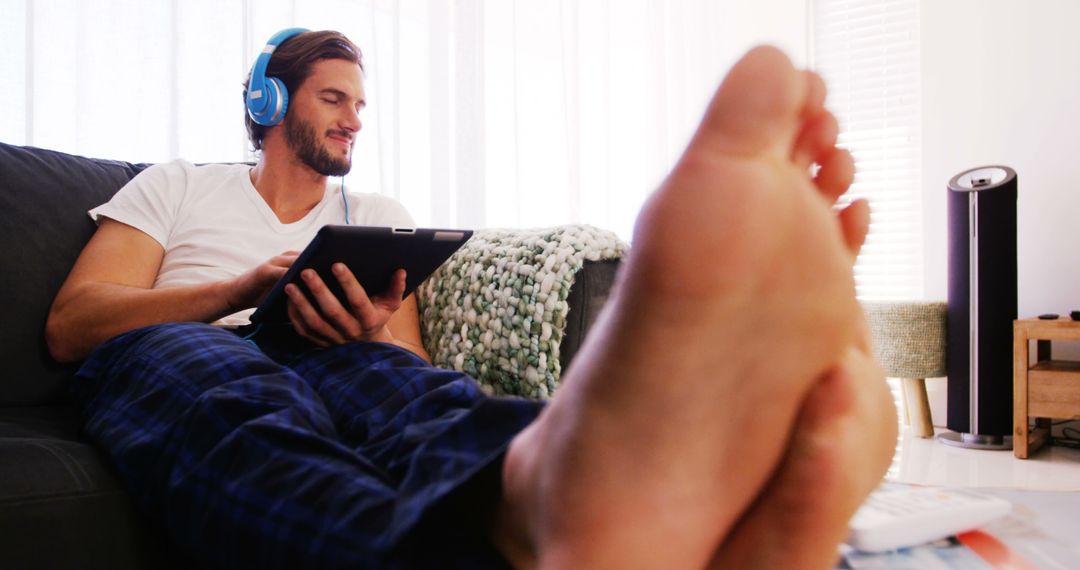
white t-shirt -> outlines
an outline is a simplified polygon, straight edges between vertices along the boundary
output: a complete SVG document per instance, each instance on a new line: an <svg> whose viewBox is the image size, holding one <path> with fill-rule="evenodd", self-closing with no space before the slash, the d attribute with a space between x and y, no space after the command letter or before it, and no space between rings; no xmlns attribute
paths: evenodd
<svg viewBox="0 0 1080 570"><path fill-rule="evenodd" d="M160 243L166 252L153 288L201 284L235 277L286 251L303 249L323 225L345 223L345 209L341 196L339 179L330 179L324 199L302 219L288 224L281 223L250 181L248 165L215 165L196 166L186 161L179 160L147 168L117 192L110 201L88 212L97 223L104 216L139 229ZM346 190L350 225L415 227L414 221L401 204L392 198L376 194L351 193ZM223 318L218 324L245 325L253 308Z"/></svg>

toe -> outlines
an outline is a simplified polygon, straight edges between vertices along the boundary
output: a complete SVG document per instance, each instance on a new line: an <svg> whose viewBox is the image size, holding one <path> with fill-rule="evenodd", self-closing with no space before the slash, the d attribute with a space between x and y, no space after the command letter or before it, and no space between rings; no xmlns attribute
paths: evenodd
<svg viewBox="0 0 1080 570"><path fill-rule="evenodd" d="M815 116L824 109L827 91L827 87L821 76L811 71L805 70L801 72L806 86L806 91L803 114L807 117Z"/></svg>
<svg viewBox="0 0 1080 570"><path fill-rule="evenodd" d="M701 128L695 137L695 143L707 146L712 150L735 154L757 154L772 148L784 148L791 143L796 133L804 105L808 82L804 76L794 68L787 56L777 49L769 46L763 46L750 50L730 71L711 102Z"/></svg>
<svg viewBox="0 0 1080 570"><path fill-rule="evenodd" d="M814 181L818 189L830 204L834 202L847 191L854 179L855 171L854 159L848 151L843 149L834 148L822 154L813 160L820 166L814 179Z"/></svg>
<svg viewBox="0 0 1080 570"><path fill-rule="evenodd" d="M864 200L857 200L839 212L838 217L845 244L852 257L857 257L866 238L868 232L870 220L870 209L868 203Z"/></svg>
<svg viewBox="0 0 1080 570"><path fill-rule="evenodd" d="M792 161L801 168L807 168L814 162L820 162L828 157L835 149L839 131L838 122L832 114L824 111L820 111L806 119L792 149Z"/></svg>

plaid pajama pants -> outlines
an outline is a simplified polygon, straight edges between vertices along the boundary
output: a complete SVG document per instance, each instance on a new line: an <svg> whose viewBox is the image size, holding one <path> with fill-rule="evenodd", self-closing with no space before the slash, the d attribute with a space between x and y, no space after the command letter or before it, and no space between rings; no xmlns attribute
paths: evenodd
<svg viewBox="0 0 1080 570"><path fill-rule="evenodd" d="M161 521L176 544L209 566L231 568L505 567L505 563L485 537L500 489L502 459L511 438L535 418L543 404L525 399L488 397L463 373L432 367L406 350L380 343L357 343L324 349L310 348L292 334L260 335L258 347L227 331L198 323L175 323L138 329L109 340L90 356L76 375L74 391L86 421L86 433L107 453L139 508Z"/></svg>

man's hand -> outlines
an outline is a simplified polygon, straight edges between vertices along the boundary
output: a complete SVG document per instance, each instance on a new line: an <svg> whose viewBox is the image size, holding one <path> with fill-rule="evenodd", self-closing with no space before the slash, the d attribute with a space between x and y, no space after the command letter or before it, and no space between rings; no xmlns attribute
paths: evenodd
<svg viewBox="0 0 1080 570"><path fill-rule="evenodd" d="M226 301L231 310L235 312L256 306L262 301L276 282L283 276L299 255L298 251L288 251L274 257L233 279L226 284Z"/></svg>
<svg viewBox="0 0 1080 570"><path fill-rule="evenodd" d="M84 249L53 303L46 324L45 336L51 355L60 362L72 362L84 358L97 346L109 338L136 328L158 323L186 321L212 322L244 309L256 306L298 256L297 252L286 252L265 262L237 277L192 285L155 289L154 284L163 262L165 251L161 244L143 231L105 217L100 226Z"/></svg>
<svg viewBox="0 0 1080 570"><path fill-rule="evenodd" d="M394 342L394 338L386 325L401 306L406 280L405 271L399 268L393 275L389 289L380 295L371 298L344 264L336 263L331 267L334 275L344 292L347 306L343 306L313 269L305 269L300 275L315 301L314 306L296 284L286 286L285 291L289 299L287 309L290 319L298 333L319 346L323 347L357 341Z"/></svg>

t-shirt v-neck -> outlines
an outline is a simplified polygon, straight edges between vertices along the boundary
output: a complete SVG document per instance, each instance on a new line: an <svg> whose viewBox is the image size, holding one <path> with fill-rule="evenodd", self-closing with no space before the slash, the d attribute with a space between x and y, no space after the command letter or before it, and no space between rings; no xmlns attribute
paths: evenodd
<svg viewBox="0 0 1080 570"><path fill-rule="evenodd" d="M279 233L289 234L304 230L321 217L322 210L327 207L327 204L338 199L335 191L329 186L325 189L322 199L301 218L297 221L286 223L282 222L252 183L250 177L250 168L243 175L243 180L240 186L244 194L253 204L255 208L270 228Z"/></svg>

